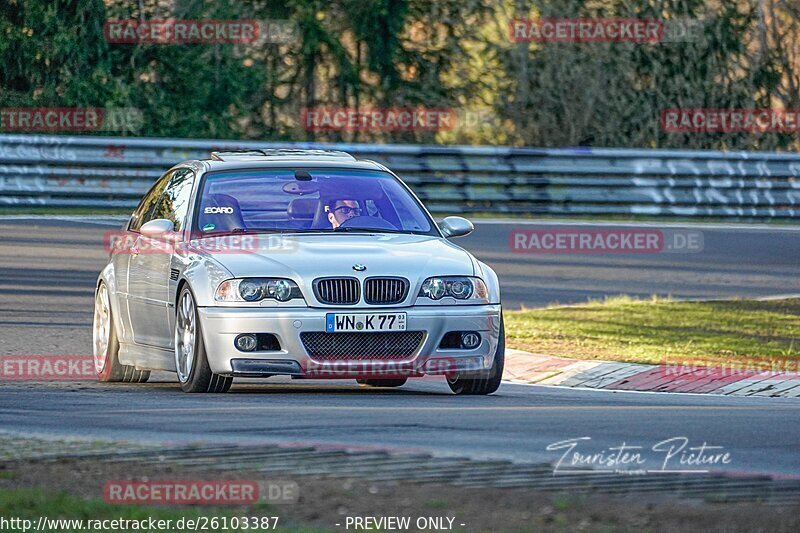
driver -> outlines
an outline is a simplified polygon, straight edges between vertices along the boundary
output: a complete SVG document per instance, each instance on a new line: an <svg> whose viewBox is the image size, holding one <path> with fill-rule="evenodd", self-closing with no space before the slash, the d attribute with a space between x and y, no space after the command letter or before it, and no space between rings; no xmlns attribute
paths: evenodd
<svg viewBox="0 0 800 533"><path fill-rule="evenodd" d="M333 229L335 229L348 220L361 215L361 209L356 200L342 199L344 200L336 200L331 202L328 207L327 217Z"/></svg>

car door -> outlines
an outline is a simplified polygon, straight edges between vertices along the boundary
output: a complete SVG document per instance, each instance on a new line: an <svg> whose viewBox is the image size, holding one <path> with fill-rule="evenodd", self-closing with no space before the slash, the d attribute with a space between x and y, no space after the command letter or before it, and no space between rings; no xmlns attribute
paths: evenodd
<svg viewBox="0 0 800 533"><path fill-rule="evenodd" d="M185 231L191 224L189 210L192 203L195 180L195 173L189 169L179 169L172 178L164 193L166 206L166 218L172 221L176 235L175 245L181 240L181 236L186 237ZM177 259L175 253L170 253L170 262L167 294L168 312L167 337L163 343L171 349L174 349L174 332L175 314L174 303L180 272L183 266L181 261Z"/></svg>
<svg viewBox="0 0 800 533"><path fill-rule="evenodd" d="M131 256L130 251L139 236L138 230L141 226L141 221L152 207L159 194L152 193L156 186L145 194L119 235L113 231L109 236L107 245L111 252L111 261L114 266L114 273L116 280L116 291L119 313L119 322L121 326L119 334L119 341L123 343L133 342L133 331L131 327L130 311L128 307L128 268L130 264Z"/></svg>
<svg viewBox="0 0 800 533"><path fill-rule="evenodd" d="M152 220L161 219L172 220L176 232L164 237L150 238L139 233L131 253L128 272L130 322L132 323L135 343L162 348L172 348L172 323L171 316L174 311L173 307L170 275L173 263L173 253L175 240L183 229L190 199L193 179L193 172L188 169L178 169L164 176L161 183L161 193L152 208L142 220L140 226Z"/></svg>

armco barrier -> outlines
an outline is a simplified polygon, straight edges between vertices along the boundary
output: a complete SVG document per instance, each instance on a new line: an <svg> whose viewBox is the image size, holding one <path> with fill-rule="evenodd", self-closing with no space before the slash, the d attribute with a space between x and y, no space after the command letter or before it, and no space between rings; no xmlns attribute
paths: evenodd
<svg viewBox="0 0 800 533"><path fill-rule="evenodd" d="M574 148L563 149L398 145L244 142L142 138L70 136L0 135L0 206L32 206L131 207L154 180L169 167L183 160L208 157L211 150L261 148L328 148L348 151L357 157L380 161L396 171L435 212L466 213L581 215L639 215L683 217L764 218L786 219L800 217L800 154L780 153Z"/></svg>

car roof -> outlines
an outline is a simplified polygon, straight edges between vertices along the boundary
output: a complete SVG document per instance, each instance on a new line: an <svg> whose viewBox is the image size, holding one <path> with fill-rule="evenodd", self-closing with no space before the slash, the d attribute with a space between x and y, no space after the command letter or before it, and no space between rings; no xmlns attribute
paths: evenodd
<svg viewBox="0 0 800 533"><path fill-rule="evenodd" d="M368 160L359 160L346 152L333 150L301 149L260 149L256 150L216 151L211 153L211 158L196 161L208 171L241 169L298 167L305 168L339 168L373 170L389 170L381 164Z"/></svg>
<svg viewBox="0 0 800 533"><path fill-rule="evenodd" d="M279 149L266 148L262 149L214 151L211 154L211 159L224 161L243 158L250 159L275 159L298 158L322 158L326 159L330 158L345 159L352 161L357 160L352 155L346 152L337 150L313 149Z"/></svg>

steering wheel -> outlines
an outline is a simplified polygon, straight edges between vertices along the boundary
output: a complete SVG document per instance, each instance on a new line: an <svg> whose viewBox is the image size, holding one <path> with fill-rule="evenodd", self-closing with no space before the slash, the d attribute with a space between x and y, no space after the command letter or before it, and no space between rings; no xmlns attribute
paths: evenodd
<svg viewBox="0 0 800 533"><path fill-rule="evenodd" d="M341 223L340 227L349 227L363 229L376 229L397 230L398 228L386 220L379 217L365 215L361 216L357 216L349 219Z"/></svg>

